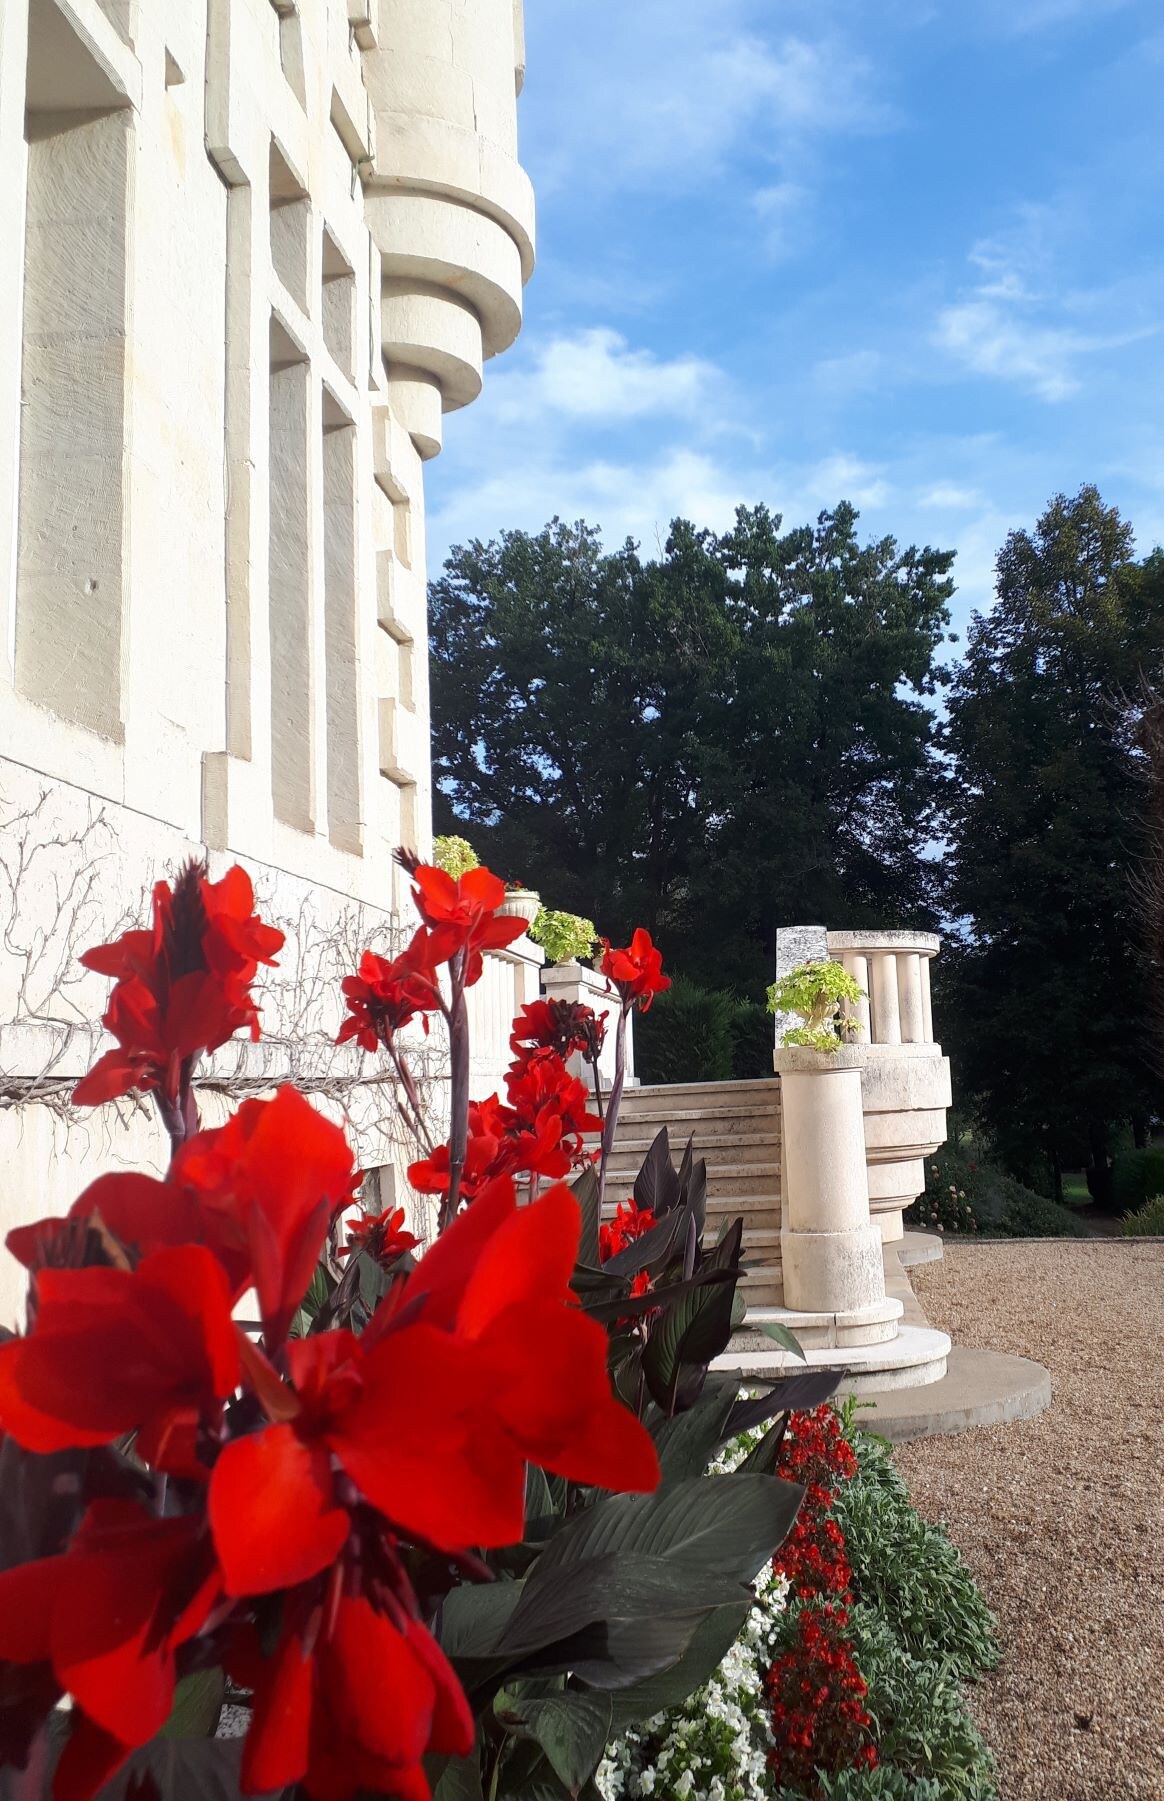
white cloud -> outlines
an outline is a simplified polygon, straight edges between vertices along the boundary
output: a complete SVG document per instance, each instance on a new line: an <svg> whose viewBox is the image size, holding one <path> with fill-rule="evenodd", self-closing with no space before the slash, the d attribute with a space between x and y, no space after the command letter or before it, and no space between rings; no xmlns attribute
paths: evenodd
<svg viewBox="0 0 1164 1801"><path fill-rule="evenodd" d="M924 510L955 511L972 509L985 505L984 497L977 489L950 483L937 483L925 489L918 495L916 504Z"/></svg>
<svg viewBox="0 0 1164 1801"><path fill-rule="evenodd" d="M1153 327L1128 330L1081 329L1074 321L1082 317L1100 320L1110 298L1100 291L1062 291L1056 281L1054 247L1057 222L1049 208L1031 206L1020 208L1013 230L975 243L967 259L982 277L967 296L939 310L932 336L932 342L974 373L1010 382L1052 404L1076 394L1083 385L1078 364L1095 353L1116 349L1149 335Z"/></svg>
<svg viewBox="0 0 1164 1801"><path fill-rule="evenodd" d="M810 190L800 183L785 180L758 189L752 196L752 205L760 224L763 247L770 258L779 258L792 254L799 246L805 218L812 196Z"/></svg>
<svg viewBox="0 0 1164 1801"><path fill-rule="evenodd" d="M883 129L892 119L869 64L853 49L851 37L831 27L819 4L804 7L801 19L774 33L769 6L755 0L596 0L582 13L574 0L542 0L527 12L531 77L523 99L524 156L543 195L569 182L608 187L639 185L664 176L669 188L705 184L718 174L726 158L739 149L777 163L818 134Z"/></svg>
<svg viewBox="0 0 1164 1801"><path fill-rule="evenodd" d="M690 354L668 359L631 346L621 334L608 328L594 327L559 335L532 347L532 368L499 372L496 417L505 424L519 423L547 413L558 419L618 422L654 415L691 415L703 406L711 388L724 380L714 364Z"/></svg>

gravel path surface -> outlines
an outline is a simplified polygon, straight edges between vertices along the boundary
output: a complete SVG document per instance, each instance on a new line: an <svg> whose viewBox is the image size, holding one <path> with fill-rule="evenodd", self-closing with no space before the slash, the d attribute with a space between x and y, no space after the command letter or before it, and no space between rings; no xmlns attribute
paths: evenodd
<svg viewBox="0 0 1164 1801"><path fill-rule="evenodd" d="M1034 1420L904 1444L895 1455L921 1513L944 1522L1000 1617L1004 1660L971 1694L976 1717L998 1760L1001 1801L1164 1801L1164 1243L1064 1242L947 1245L945 1260L910 1272L930 1320L960 1343L1032 1357L1052 1372L1052 1407Z"/></svg>

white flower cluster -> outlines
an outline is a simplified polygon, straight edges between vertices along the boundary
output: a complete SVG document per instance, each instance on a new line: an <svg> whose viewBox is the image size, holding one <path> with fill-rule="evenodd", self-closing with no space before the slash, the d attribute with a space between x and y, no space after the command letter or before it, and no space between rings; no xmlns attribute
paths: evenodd
<svg viewBox="0 0 1164 1801"><path fill-rule="evenodd" d="M788 1583L767 1564L755 1583L755 1600L741 1634L707 1684L676 1709L628 1730L610 1745L594 1779L605 1801L631 1801L650 1796L659 1801L761 1801L767 1791L767 1756L772 1743L764 1681L774 1656L779 1617L786 1604ZM746 1447L730 1459L733 1464Z"/></svg>

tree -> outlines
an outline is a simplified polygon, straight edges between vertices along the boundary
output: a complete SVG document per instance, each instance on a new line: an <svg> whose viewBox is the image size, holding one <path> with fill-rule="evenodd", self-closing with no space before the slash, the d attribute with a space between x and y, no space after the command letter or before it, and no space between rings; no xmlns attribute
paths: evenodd
<svg viewBox="0 0 1164 1801"><path fill-rule="evenodd" d="M941 678L934 661L947 621L949 553L898 547L892 538L861 546L854 509L846 504L789 533L766 507L740 508L734 528L722 536L676 520L661 557L646 561L632 542L609 554L592 527L554 521L535 537L519 532L454 550L430 594L434 755L439 824L467 832L492 861L617 935L641 919L663 943L672 966L713 986L758 994L770 978L775 927L798 919L836 925L915 923L934 914L934 878L926 854L935 794L934 721L928 702Z"/></svg>
<svg viewBox="0 0 1164 1801"><path fill-rule="evenodd" d="M997 561L997 604L975 617L950 696L946 747L955 764L948 805L952 911L966 921L965 939L949 960L945 1035L955 1050L961 1085L976 1094L981 1114L1016 1173L1026 1174L1045 1155L1060 1193L1061 1169L1086 1161L1092 1195L1105 1202L1110 1190L1110 1131L1114 1121L1142 1121L1158 1097L1145 1049L1144 1004L1147 968L1131 884L1144 850L1142 759L1137 744L1141 671L1157 665L1164 642L1164 583L1134 561L1131 527L1089 486L1072 499L1057 495L1032 532L1012 531Z"/></svg>

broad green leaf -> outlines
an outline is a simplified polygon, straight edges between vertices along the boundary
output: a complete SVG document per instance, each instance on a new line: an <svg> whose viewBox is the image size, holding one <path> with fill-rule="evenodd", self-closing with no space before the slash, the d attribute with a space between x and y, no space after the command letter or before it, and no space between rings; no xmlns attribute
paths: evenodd
<svg viewBox="0 0 1164 1801"><path fill-rule="evenodd" d="M594 1166L590 1165L572 1182L571 1187L580 1207L582 1222L578 1253L578 1261L593 1268L599 1264L599 1230L600 1218L598 1174Z"/></svg>
<svg viewBox="0 0 1164 1801"><path fill-rule="evenodd" d="M690 1614L737 1599L742 1577L668 1554L646 1555L625 1548L564 1563L546 1563L553 1539L526 1580L521 1600L496 1643L496 1654L512 1660L561 1641L593 1624L623 1619L648 1619L667 1614Z"/></svg>
<svg viewBox="0 0 1164 1801"><path fill-rule="evenodd" d="M709 1385L693 1407L669 1419L665 1418L652 1430L659 1456L664 1486L702 1474L724 1438L726 1423L737 1392L734 1378Z"/></svg>
<svg viewBox="0 0 1164 1801"><path fill-rule="evenodd" d="M161 1730L163 1736L183 1738L211 1737L217 1726L225 1694L226 1678L222 1668L215 1667L208 1670L194 1672L178 1682L169 1718Z"/></svg>
<svg viewBox="0 0 1164 1801"><path fill-rule="evenodd" d="M701 1286L670 1307L654 1325L643 1354L643 1370L654 1399L666 1411L671 1412L684 1365L706 1366L724 1350L731 1337L734 1282ZM732 1269L738 1252L739 1233L738 1229L715 1249L704 1263L704 1270Z"/></svg>
<svg viewBox="0 0 1164 1801"><path fill-rule="evenodd" d="M555 1773L570 1796L577 1796L585 1783L592 1777L601 1759L611 1732L612 1705L609 1694L581 1689L567 1689L537 1697L515 1698L506 1704L505 1713L520 1721L541 1745Z"/></svg>
<svg viewBox="0 0 1164 1801"><path fill-rule="evenodd" d="M477 1585L465 1584L452 1590L441 1606L438 1636L441 1647L447 1657L457 1660L483 1660L495 1656L497 1642L521 1599L525 1583L518 1581L499 1581L494 1583Z"/></svg>
<svg viewBox="0 0 1164 1801"><path fill-rule="evenodd" d="M727 1420L726 1435L732 1437L766 1423L780 1412L814 1408L830 1398L840 1384L842 1372L838 1370L812 1369L797 1373L774 1384L757 1398L736 1401Z"/></svg>
<svg viewBox="0 0 1164 1801"><path fill-rule="evenodd" d="M803 1362L807 1362L804 1351L795 1335L784 1324L769 1322L760 1322L760 1330L771 1340Z"/></svg>
<svg viewBox="0 0 1164 1801"><path fill-rule="evenodd" d="M650 1209L658 1219L675 1206L679 1198L680 1187L678 1177L671 1163L668 1133L665 1124L654 1139L635 1181L633 1191L636 1204L639 1209Z"/></svg>
<svg viewBox="0 0 1164 1801"><path fill-rule="evenodd" d="M799 1486L760 1475L735 1475L692 1478L646 1496L609 1495L565 1525L548 1543L528 1581L543 1580L552 1568L614 1555L667 1558L689 1570L724 1576L748 1584L786 1535L804 1494Z"/></svg>
<svg viewBox="0 0 1164 1801"><path fill-rule="evenodd" d="M467 1757L453 1757L444 1762L438 1778L432 1781L433 1801L484 1801L484 1797L480 1771L480 1752L476 1747Z"/></svg>
<svg viewBox="0 0 1164 1801"><path fill-rule="evenodd" d="M680 1705L710 1678L739 1636L750 1609L750 1600L724 1605L713 1610L700 1622L686 1650L675 1664L631 1687L620 1690L614 1698L613 1729L616 1734L629 1725L649 1719L658 1713Z"/></svg>

